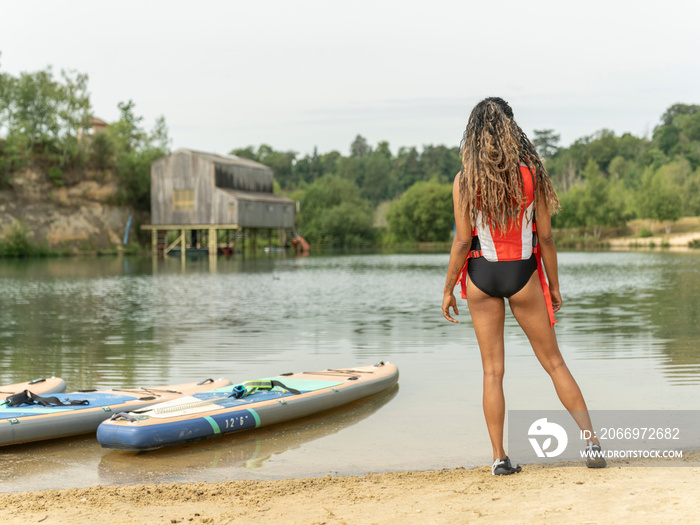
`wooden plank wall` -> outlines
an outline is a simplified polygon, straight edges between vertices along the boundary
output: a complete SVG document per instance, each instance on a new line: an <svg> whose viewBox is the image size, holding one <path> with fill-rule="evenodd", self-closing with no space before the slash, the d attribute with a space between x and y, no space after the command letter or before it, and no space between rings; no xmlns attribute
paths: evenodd
<svg viewBox="0 0 700 525"><path fill-rule="evenodd" d="M153 225L237 225L247 228L294 228L294 203L272 193L273 174L272 170L257 169L253 167L217 164L203 156L186 150L177 152L153 162L151 172L151 221ZM222 188L216 188L216 181L226 186Z"/></svg>

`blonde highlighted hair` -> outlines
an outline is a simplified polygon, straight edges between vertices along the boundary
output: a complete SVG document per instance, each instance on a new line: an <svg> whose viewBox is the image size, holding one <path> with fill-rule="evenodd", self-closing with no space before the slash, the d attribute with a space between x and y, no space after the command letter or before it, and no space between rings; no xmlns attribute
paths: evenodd
<svg viewBox="0 0 700 525"><path fill-rule="evenodd" d="M521 162L527 164L533 172L536 181L535 206L544 206L554 215L560 208L559 201L550 179L532 143L514 120L512 110L506 101L498 97L489 97L477 104L472 111L461 144L462 169L459 184L460 197L459 202L463 216L468 214L472 225L475 225L480 211L486 224L504 231L509 229L526 204L523 181L519 166Z"/></svg>

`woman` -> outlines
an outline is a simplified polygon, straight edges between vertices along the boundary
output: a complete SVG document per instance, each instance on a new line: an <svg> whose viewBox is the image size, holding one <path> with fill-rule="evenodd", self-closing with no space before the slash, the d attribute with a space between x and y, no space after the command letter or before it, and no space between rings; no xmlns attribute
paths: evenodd
<svg viewBox="0 0 700 525"><path fill-rule="evenodd" d="M552 379L559 398L582 430L593 431L584 399L559 350L554 329L554 313L560 309L562 301L559 289L557 255L551 229L551 214L560 209L557 196L549 178L532 144L514 120L512 109L502 98L492 97L479 102L472 111L462 141L462 170L454 179L453 200L456 231L452 245L442 307L444 318L455 323L459 322L450 315L450 307L459 315L453 289L461 280L462 294L467 300L481 354L483 370L483 408L493 451L492 475L505 475L520 472L520 466L512 464L505 451L503 441L505 402L503 393L505 297L515 318L527 336L537 358ZM605 467L598 440L594 437L587 444L587 451L592 457L585 463L590 467Z"/></svg>

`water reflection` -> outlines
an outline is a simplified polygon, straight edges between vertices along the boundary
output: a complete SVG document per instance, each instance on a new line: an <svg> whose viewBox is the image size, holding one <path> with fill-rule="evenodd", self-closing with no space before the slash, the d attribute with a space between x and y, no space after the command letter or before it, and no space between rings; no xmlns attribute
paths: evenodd
<svg viewBox="0 0 700 525"><path fill-rule="evenodd" d="M141 453L103 449L92 435L0 448L0 456L3 465L0 492L47 489L55 487L58 475L71 480L67 486L76 487L98 484L125 484L224 480L244 477L253 478L259 477L254 471L259 470L272 458L303 447L309 443L344 431L370 417L397 396L399 385L376 395L315 416L246 432L222 436L208 441ZM326 473L325 461L333 463L333 458L314 456L307 459L308 468Z"/></svg>
<svg viewBox="0 0 700 525"><path fill-rule="evenodd" d="M587 356L592 359L657 359L659 368L671 383L679 385L700 384L700 268L700 258L695 253L617 253L587 254L565 254L576 257L573 264L564 264L562 280L568 289L569 295L562 317L574 325L564 333L578 332L586 335Z"/></svg>

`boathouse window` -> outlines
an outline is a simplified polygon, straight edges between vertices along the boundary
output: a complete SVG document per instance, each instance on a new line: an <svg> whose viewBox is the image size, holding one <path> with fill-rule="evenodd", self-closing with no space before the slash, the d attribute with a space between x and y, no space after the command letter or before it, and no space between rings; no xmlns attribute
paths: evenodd
<svg viewBox="0 0 700 525"><path fill-rule="evenodd" d="M173 189L173 211L193 211L195 207L194 189Z"/></svg>

